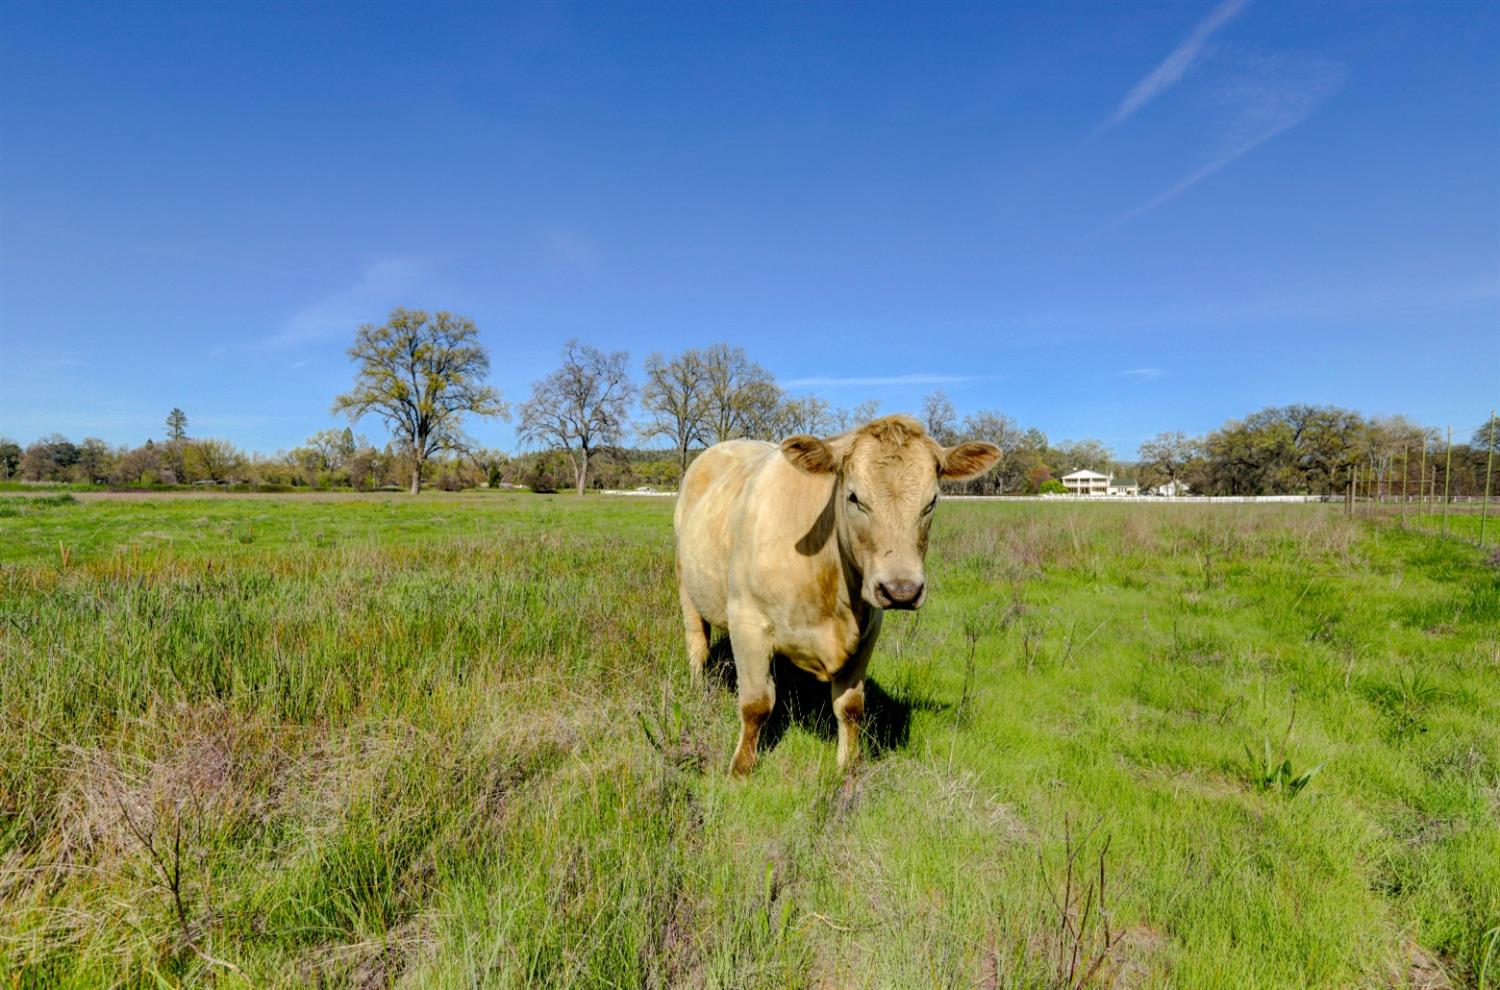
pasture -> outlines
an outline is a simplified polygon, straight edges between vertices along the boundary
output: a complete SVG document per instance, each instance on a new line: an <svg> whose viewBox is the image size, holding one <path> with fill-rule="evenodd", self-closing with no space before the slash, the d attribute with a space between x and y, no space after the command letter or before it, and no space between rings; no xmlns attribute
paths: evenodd
<svg viewBox="0 0 1500 990"><path fill-rule="evenodd" d="M1500 986L1500 568L1470 545L1317 506L1168 506L946 503L938 507L924 610L889 614L873 660L865 761L848 779L837 773L826 690L778 668L780 702L753 777L736 783L725 772L739 724L722 651L711 691L690 688L672 571L671 500L476 493L419 497L0 498L0 972L7 987L1265 987Z"/></svg>

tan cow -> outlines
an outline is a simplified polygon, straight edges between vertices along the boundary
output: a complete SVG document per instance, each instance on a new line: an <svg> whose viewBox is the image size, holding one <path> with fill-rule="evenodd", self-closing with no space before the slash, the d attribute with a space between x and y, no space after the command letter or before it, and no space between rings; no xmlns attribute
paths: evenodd
<svg viewBox="0 0 1500 990"><path fill-rule="evenodd" d="M731 770L737 775L747 774L756 763L758 734L775 701L771 659L779 653L831 685L838 726L838 761L841 769L857 756L859 721L863 712L865 671L886 608L916 609L925 601L924 558L941 479L968 479L989 470L1001 453L992 443L971 442L944 449L907 416L888 416L827 440L799 434L778 445L743 439L716 444L695 460L684 476L675 515L678 575L689 657L695 681L701 680L711 626L728 630L735 662L742 727Z"/></svg>

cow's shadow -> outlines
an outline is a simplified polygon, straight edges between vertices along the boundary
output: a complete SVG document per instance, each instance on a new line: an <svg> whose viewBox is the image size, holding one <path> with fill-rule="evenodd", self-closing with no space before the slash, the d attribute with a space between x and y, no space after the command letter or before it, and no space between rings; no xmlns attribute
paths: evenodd
<svg viewBox="0 0 1500 990"><path fill-rule="evenodd" d="M797 725L829 740L837 739L837 721L833 711L831 686L798 667L783 655L774 657L772 675L775 683L776 703L761 731L759 742L762 752L774 749L791 726ZM867 756L874 760L889 751L904 748L909 742L912 705L889 694L872 678L867 676L865 682L865 716L861 724L861 743ZM712 641L705 668L706 681L732 692L736 691L736 671L729 637L723 634Z"/></svg>

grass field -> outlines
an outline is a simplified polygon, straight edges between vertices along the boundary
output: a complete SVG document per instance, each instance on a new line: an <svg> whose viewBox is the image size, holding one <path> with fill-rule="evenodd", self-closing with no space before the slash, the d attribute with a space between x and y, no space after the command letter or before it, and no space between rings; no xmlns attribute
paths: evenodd
<svg viewBox="0 0 1500 990"><path fill-rule="evenodd" d="M0 500L0 987L440 987L1500 987L1500 569L1473 546L1315 506L942 505L936 525L926 609L890 615L873 661L866 762L848 779L836 774L826 691L780 670L781 709L754 777L738 783L724 775L738 720L724 677L705 695L690 689L672 575L671 500L488 495Z"/></svg>

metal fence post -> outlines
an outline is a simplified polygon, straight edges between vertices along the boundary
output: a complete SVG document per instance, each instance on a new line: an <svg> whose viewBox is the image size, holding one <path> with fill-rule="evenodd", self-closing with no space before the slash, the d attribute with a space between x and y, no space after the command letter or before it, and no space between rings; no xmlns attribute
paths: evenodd
<svg viewBox="0 0 1500 990"><path fill-rule="evenodd" d="M1447 428L1444 495L1442 506L1442 522L1441 531L1446 536L1448 529L1447 522L1451 488L1452 431L1451 425Z"/></svg>
<svg viewBox="0 0 1500 990"><path fill-rule="evenodd" d="M1408 490L1409 446L1404 446L1402 465L1403 477L1401 507L1401 526L1405 529L1408 510Z"/></svg>
<svg viewBox="0 0 1500 990"><path fill-rule="evenodd" d="M1481 515L1479 540L1480 548L1484 547L1487 510L1491 492L1491 482L1494 451L1497 439L1495 426L1496 420L1496 415L1493 409L1487 426L1486 437L1486 447L1487 451L1484 494L1481 506Z"/></svg>
<svg viewBox="0 0 1500 990"><path fill-rule="evenodd" d="M1418 526L1425 525L1423 518L1426 510L1427 469L1427 448L1430 435L1424 430L1422 439L1421 462L1419 481L1418 504Z"/></svg>

